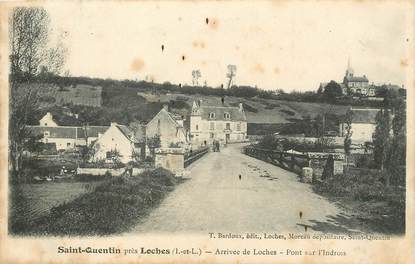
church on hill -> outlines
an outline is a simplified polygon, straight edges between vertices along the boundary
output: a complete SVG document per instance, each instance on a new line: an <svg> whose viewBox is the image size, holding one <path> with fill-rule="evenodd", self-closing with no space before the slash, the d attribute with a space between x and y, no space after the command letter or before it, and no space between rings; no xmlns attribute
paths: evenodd
<svg viewBox="0 0 415 264"><path fill-rule="evenodd" d="M375 96L375 89L374 87L369 85L369 81L366 75L360 76L356 76L354 75L354 71L350 64L350 60L349 58L348 63L348 64L345 75L343 79L343 85L346 89L346 94L348 90L349 91L353 94L369 96ZM343 94L345 94L344 91Z"/></svg>
<svg viewBox="0 0 415 264"><path fill-rule="evenodd" d="M338 82L342 89L343 95L350 95L365 96L372 97L376 95L376 86L369 84L369 81L366 75L358 76L354 75L354 71L352 67L349 58L346 71L342 82ZM319 91L324 91L325 87L327 86L328 82L323 82L325 83L320 83Z"/></svg>

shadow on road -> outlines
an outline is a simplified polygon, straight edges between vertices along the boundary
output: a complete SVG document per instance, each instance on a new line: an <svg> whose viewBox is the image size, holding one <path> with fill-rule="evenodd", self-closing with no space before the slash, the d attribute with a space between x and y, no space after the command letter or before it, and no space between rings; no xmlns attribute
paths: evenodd
<svg viewBox="0 0 415 264"><path fill-rule="evenodd" d="M338 215L334 216L327 216L328 220L325 222L313 220L308 221L314 225L309 226L312 230L327 233L336 233L340 234L349 233L361 233L362 223L356 219L354 219L341 215Z"/></svg>

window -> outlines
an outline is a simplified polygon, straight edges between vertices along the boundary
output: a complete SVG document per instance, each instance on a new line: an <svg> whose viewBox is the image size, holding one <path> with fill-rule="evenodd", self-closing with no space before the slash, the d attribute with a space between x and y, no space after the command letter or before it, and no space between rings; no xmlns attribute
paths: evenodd
<svg viewBox="0 0 415 264"><path fill-rule="evenodd" d="M230 119L230 113L224 113L224 118L226 119Z"/></svg>
<svg viewBox="0 0 415 264"><path fill-rule="evenodd" d="M199 128L197 124L195 128L196 128L197 131Z"/></svg>
<svg viewBox="0 0 415 264"><path fill-rule="evenodd" d="M44 126L48 126L47 123L44 123Z"/></svg>
<svg viewBox="0 0 415 264"><path fill-rule="evenodd" d="M215 118L215 114L216 113L212 112L210 113L209 114L209 119L214 119Z"/></svg>
<svg viewBox="0 0 415 264"><path fill-rule="evenodd" d="M112 157L112 152L111 151L107 151L106 153L106 157L107 159L111 159Z"/></svg>
<svg viewBox="0 0 415 264"><path fill-rule="evenodd" d="M215 123L214 122L210 122L210 130L215 130Z"/></svg>
<svg viewBox="0 0 415 264"><path fill-rule="evenodd" d="M226 123L226 129L229 130L230 130L230 123Z"/></svg>
<svg viewBox="0 0 415 264"><path fill-rule="evenodd" d="M44 131L44 136L46 137L50 136L50 132L48 131Z"/></svg>
<svg viewBox="0 0 415 264"><path fill-rule="evenodd" d="M241 129L241 123L237 123L237 131L240 131Z"/></svg>
<svg viewBox="0 0 415 264"><path fill-rule="evenodd" d="M71 145L71 143L69 141L67 144L67 147L70 147Z"/></svg>
<svg viewBox="0 0 415 264"><path fill-rule="evenodd" d="M210 133L210 138L214 138L215 134L214 133Z"/></svg>

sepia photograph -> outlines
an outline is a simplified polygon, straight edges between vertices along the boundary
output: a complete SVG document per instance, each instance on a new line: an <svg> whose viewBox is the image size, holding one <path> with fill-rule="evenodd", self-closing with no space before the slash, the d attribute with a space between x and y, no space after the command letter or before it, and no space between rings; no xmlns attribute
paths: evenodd
<svg viewBox="0 0 415 264"><path fill-rule="evenodd" d="M211 242L241 240L259 241L331 239L340 240L376 240L405 239L408 235L408 191L407 178L407 101L413 85L414 5L407 1L258 1L34 1L30 2L13 2L2 6L2 31L8 37L1 42L9 54L2 54L6 81L2 92L5 110L3 131L7 138L4 168L7 177L6 184L7 236L14 239L142 237L150 235L173 236L201 235ZM313 253L282 248L278 249L253 249L253 255L295 255L344 256L353 254L340 249L320 249ZM133 252L112 245L103 251L89 251L62 243L51 254L99 253L128 255ZM240 255L219 247L188 251L189 255ZM137 249L140 254L186 254L158 247L153 250Z"/></svg>

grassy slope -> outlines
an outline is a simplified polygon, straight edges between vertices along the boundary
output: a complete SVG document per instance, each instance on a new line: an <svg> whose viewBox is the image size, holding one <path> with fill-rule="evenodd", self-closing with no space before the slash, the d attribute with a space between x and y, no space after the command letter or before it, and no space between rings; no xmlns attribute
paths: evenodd
<svg viewBox="0 0 415 264"><path fill-rule="evenodd" d="M201 99L209 105L221 105L221 97L217 96L195 95L182 94L178 93L165 93L154 94L149 91L135 93L136 89L131 87L103 87L79 84L59 88L56 84L29 84L31 85L24 84L25 88L36 86L45 97L47 95L55 98L55 102L46 103L42 101L42 106L48 106L65 102L72 102L76 104L81 104L93 106L116 107L127 107L143 105L144 108L151 112L147 114L152 116L159 108L161 104L168 103L173 110L181 115L187 115L193 101ZM307 114L313 117L324 112L331 112L337 114L345 114L347 106L323 104L325 103L314 103L283 101L279 100L256 98L244 98L229 96L225 96L225 105L231 105L235 106L241 102L245 104L245 109L249 123L259 123L276 124L287 123L294 119L300 119ZM143 114L136 117L148 119L147 115ZM117 100L125 96L128 100ZM176 108L174 103L180 102ZM183 105L187 105L188 109L184 108ZM124 95L120 94L124 90ZM132 92L136 97L132 96Z"/></svg>
<svg viewBox="0 0 415 264"><path fill-rule="evenodd" d="M32 83L28 84L24 82L21 86L21 93L26 93L30 89L36 88L40 96L40 103L42 107L58 104L69 103L91 106L98 107L102 105L101 95L102 91L102 87L98 86L84 85L84 84L61 86L60 88L57 84Z"/></svg>
<svg viewBox="0 0 415 264"><path fill-rule="evenodd" d="M245 107L246 115L247 113L248 123L285 123L290 122L290 119L300 119L307 114L313 117L320 113L329 112L341 115L345 113L347 108L346 106L333 105L317 103L293 102L268 99L250 98L250 99L226 96L225 99L225 105L236 105L241 102L252 107L252 109ZM155 102L168 102L171 100L184 100L190 107L194 100L198 100L200 99L210 105L221 105L221 98L216 96L194 95L178 94L170 93L157 95L153 94L140 92L139 95L143 97L148 101Z"/></svg>

